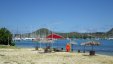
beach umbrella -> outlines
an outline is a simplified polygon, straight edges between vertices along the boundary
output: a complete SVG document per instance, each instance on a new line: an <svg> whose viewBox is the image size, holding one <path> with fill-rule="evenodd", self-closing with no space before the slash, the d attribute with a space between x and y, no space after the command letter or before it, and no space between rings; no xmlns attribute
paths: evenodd
<svg viewBox="0 0 113 64"><path fill-rule="evenodd" d="M90 55L95 55L95 51L93 49L94 46L99 46L100 44L100 42L94 41L88 41L90 42L83 43L80 45L84 45L84 49L86 45L87 46L92 46L92 50L90 51ZM83 50L85 51L85 49Z"/></svg>
<svg viewBox="0 0 113 64"><path fill-rule="evenodd" d="M54 40L46 39L48 38L44 38L39 41L40 43L41 45L41 43L46 44L46 48L49 43L49 47L51 43L53 43Z"/></svg>
<svg viewBox="0 0 113 64"><path fill-rule="evenodd" d="M51 34L46 37L46 38L51 39L59 39L63 38L63 37L59 35L54 33L55 34Z"/></svg>
<svg viewBox="0 0 113 64"><path fill-rule="evenodd" d="M94 45L95 46L99 46L100 44L100 42L94 41L90 41L83 44L87 46L92 46L92 52L93 50Z"/></svg>
<svg viewBox="0 0 113 64"><path fill-rule="evenodd" d="M49 35L45 38L53 40L61 39L65 38L63 36L53 33Z"/></svg>

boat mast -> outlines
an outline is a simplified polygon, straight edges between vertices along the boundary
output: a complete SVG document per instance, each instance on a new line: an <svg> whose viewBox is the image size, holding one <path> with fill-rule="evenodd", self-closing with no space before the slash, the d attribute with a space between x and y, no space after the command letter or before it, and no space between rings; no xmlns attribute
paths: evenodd
<svg viewBox="0 0 113 64"><path fill-rule="evenodd" d="M41 36L40 32L41 33L39 28L39 40L42 40ZM39 41L40 45L40 49L41 47L41 41Z"/></svg>

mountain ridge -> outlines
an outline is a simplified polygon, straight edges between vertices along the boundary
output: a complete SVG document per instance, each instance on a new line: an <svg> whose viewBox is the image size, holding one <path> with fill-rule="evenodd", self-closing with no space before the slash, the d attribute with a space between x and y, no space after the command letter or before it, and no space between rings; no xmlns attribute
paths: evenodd
<svg viewBox="0 0 113 64"><path fill-rule="evenodd" d="M85 33L73 32L65 33L59 32L55 32L50 30L46 28L42 28L40 29L39 29L31 33L22 34L21 37L45 37L49 35L50 34L55 33L60 35L64 37L65 38L85 38L83 39L88 38L109 38L113 37L113 28L110 30L106 32L99 32L89 33Z"/></svg>

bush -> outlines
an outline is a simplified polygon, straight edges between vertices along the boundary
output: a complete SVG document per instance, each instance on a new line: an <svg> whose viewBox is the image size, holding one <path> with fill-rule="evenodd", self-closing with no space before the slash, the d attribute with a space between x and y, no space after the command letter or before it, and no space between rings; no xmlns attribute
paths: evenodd
<svg viewBox="0 0 113 64"><path fill-rule="evenodd" d="M14 45L14 43L12 43L12 35L10 31L6 28L1 28L0 31L0 44L5 45Z"/></svg>
<svg viewBox="0 0 113 64"><path fill-rule="evenodd" d="M9 45L14 46L15 46L15 42L13 42Z"/></svg>

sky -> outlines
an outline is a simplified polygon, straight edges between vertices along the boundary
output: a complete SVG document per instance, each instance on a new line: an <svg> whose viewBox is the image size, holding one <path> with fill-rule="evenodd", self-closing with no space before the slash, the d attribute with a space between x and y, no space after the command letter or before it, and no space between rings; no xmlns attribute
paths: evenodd
<svg viewBox="0 0 113 64"><path fill-rule="evenodd" d="M15 33L19 32L20 33L25 33L34 31L41 28L47 28L53 31L60 32L105 32L113 28L113 0L0 0L0 28L4 27L8 28L11 32Z"/></svg>

